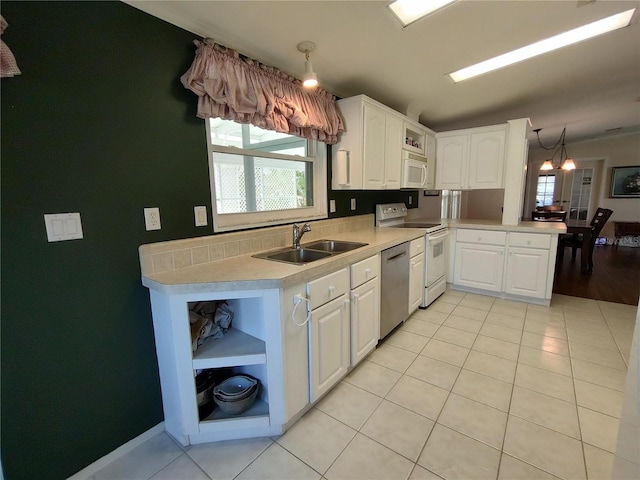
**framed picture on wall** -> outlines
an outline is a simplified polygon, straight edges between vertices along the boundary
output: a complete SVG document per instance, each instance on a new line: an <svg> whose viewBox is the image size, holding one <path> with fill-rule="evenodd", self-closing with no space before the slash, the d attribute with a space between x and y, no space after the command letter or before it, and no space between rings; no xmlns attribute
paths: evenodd
<svg viewBox="0 0 640 480"><path fill-rule="evenodd" d="M638 166L612 167L610 197L613 198L640 198L640 165Z"/></svg>

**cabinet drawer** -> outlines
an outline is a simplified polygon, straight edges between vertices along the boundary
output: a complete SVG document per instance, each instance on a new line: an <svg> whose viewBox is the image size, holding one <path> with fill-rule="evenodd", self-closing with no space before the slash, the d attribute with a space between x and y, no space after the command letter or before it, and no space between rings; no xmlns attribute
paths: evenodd
<svg viewBox="0 0 640 480"><path fill-rule="evenodd" d="M371 257L351 265L350 269L351 271L351 289L353 289L373 278L377 277L379 275L380 265L379 255L375 255Z"/></svg>
<svg viewBox="0 0 640 480"><path fill-rule="evenodd" d="M534 248L549 249L551 244L551 235L547 234L518 233L517 233L513 232L509 234L509 245L516 247L527 247Z"/></svg>
<svg viewBox="0 0 640 480"><path fill-rule="evenodd" d="M311 308L314 309L348 292L349 288L349 273L346 267L338 271L327 275L307 283L307 297L311 303Z"/></svg>
<svg viewBox="0 0 640 480"><path fill-rule="evenodd" d="M506 243L506 232L502 231L480 230L458 229L456 238L457 242L474 243L492 245L499 245L504 246Z"/></svg>
<svg viewBox="0 0 640 480"><path fill-rule="evenodd" d="M410 257L413 257L419 254L424 252L425 248L425 240L424 236L414 240L410 242L409 250L410 252Z"/></svg>

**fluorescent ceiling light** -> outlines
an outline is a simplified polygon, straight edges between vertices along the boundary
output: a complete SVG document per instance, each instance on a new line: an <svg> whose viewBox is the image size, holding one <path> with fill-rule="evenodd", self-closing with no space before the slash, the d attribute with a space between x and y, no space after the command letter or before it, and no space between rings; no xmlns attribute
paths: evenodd
<svg viewBox="0 0 640 480"><path fill-rule="evenodd" d="M629 25L635 11L635 8L591 23L540 41L454 72L448 75L456 83L542 54L609 32Z"/></svg>
<svg viewBox="0 0 640 480"><path fill-rule="evenodd" d="M404 27L429 14L457 0L396 0L388 6L388 7L398 19Z"/></svg>

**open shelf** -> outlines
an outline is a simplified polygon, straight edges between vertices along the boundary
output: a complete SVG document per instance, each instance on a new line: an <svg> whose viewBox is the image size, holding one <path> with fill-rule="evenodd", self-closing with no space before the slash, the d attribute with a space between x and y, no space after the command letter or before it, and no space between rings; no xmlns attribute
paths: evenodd
<svg viewBox="0 0 640 480"><path fill-rule="evenodd" d="M193 369L199 369L229 367L240 365L244 365L261 364L266 363L266 349L264 341L233 328L229 328L223 337L207 341L196 350L193 355Z"/></svg>
<svg viewBox="0 0 640 480"><path fill-rule="evenodd" d="M406 123L405 122L404 132L405 140L404 138L403 149L416 153L423 155L425 154L425 150L426 136L425 132L417 129Z"/></svg>
<svg viewBox="0 0 640 480"><path fill-rule="evenodd" d="M229 415L223 412L216 406L211 415L200 421L199 426L200 432L214 432L224 426L225 423L233 424L233 428L247 428L265 426L270 426L269 409L268 403L258 398L250 409L238 415Z"/></svg>

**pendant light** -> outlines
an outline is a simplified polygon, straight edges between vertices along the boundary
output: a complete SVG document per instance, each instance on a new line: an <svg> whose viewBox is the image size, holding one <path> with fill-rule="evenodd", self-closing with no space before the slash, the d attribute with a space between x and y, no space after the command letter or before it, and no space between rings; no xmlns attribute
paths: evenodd
<svg viewBox="0 0 640 480"><path fill-rule="evenodd" d="M297 49L301 52L305 54L306 61L305 62L305 72L303 76L303 86L307 88L315 88L318 84L317 76L313 69L312 63L309 59L309 54L314 50L316 46L314 42L308 41L303 41L297 45Z"/></svg>
<svg viewBox="0 0 640 480"><path fill-rule="evenodd" d="M548 171L556 169L569 170L573 170L577 168L572 158L568 156L565 145L566 126L562 131L562 132L557 142L551 147L545 147L540 140L539 133L542 129L535 129L534 132L536 132L538 142L541 148L548 150L555 150L550 159L545 160L545 161L540 168L541 171ZM559 151L560 153L560 164L556 166L554 162L554 158Z"/></svg>

